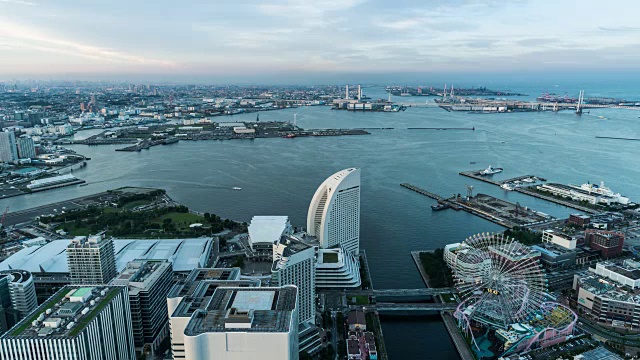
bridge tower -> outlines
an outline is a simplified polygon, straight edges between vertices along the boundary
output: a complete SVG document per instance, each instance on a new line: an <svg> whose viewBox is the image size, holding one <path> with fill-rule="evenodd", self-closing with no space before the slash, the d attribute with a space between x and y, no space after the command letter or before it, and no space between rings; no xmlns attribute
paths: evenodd
<svg viewBox="0 0 640 360"><path fill-rule="evenodd" d="M443 101L446 100L447 92L447 86L445 83L444 87L443 96Z"/></svg>
<svg viewBox="0 0 640 360"><path fill-rule="evenodd" d="M582 107L584 99L584 90L580 90L578 101L576 108L576 113L577 115L581 115L582 113Z"/></svg>

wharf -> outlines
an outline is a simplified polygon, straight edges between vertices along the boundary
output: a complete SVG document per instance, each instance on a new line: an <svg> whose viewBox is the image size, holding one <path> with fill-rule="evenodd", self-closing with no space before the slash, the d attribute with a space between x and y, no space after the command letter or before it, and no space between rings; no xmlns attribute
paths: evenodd
<svg viewBox="0 0 640 360"><path fill-rule="evenodd" d="M446 199L438 195L410 184L402 183L401 186L436 200L441 204L448 205L455 210L463 210L479 217L510 229L516 227L535 225L554 219L553 218L523 207L518 204L514 204L485 194L479 194L469 199L461 197Z"/></svg>
<svg viewBox="0 0 640 360"><path fill-rule="evenodd" d="M599 213L598 211L588 207L583 206L574 202L561 199L534 191L529 189L529 187L516 187L512 190L520 193L541 199L591 214ZM545 181L547 180L538 176L528 175L520 176L500 181L493 180L489 177L479 175L480 171L464 171L459 173L461 175L498 186L502 186L504 184L514 183L514 182L529 178L536 178L541 181Z"/></svg>
<svg viewBox="0 0 640 360"><path fill-rule="evenodd" d="M517 181L521 181L524 179L532 178L536 177L542 181L547 181L541 178L534 175L525 175L512 178L500 181L494 180L489 176L484 176L480 175L482 170L477 170L475 171L463 171L458 174L471 178L498 186L500 186L506 183L511 183Z"/></svg>
<svg viewBox="0 0 640 360"><path fill-rule="evenodd" d="M514 191L545 200L547 201L556 203L567 207L576 209L589 214L597 214L599 211L568 201L556 198L555 197L543 194L530 190L527 188L515 188Z"/></svg>

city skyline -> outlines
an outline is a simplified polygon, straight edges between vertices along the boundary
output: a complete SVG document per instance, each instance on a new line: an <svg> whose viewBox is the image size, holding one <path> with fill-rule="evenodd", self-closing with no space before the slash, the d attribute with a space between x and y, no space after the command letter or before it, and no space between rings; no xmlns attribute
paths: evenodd
<svg viewBox="0 0 640 360"><path fill-rule="evenodd" d="M463 72L494 73L528 69L538 71L608 71L616 69L637 70L640 27L635 26L634 11L619 11L635 5L629 1L617 1L617 6L596 7L595 2L586 2L577 7L567 3L521 1L513 2L491 1L422 2L407 0L390 3L376 0L321 1L295 0L246 1L240 4L187 4L157 3L152 7L141 4L118 6L97 3L81 4L75 1L53 3L19 0L2 0L0 6L0 49L4 53L0 63L0 78L22 77L57 78L90 78L94 79L125 78L188 79L199 76L240 81L257 78L270 79L267 75L287 75L300 81L317 78L324 74L361 74Z"/></svg>

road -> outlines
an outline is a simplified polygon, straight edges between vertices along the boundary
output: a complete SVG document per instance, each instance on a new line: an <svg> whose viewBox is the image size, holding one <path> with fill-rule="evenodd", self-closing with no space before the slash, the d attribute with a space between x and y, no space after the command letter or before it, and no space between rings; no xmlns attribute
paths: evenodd
<svg viewBox="0 0 640 360"><path fill-rule="evenodd" d="M631 346L640 347L640 335L637 334L633 335L626 335L620 334L610 330L604 328L598 325L593 324L593 322L584 318L580 317L577 327L585 332L597 335L603 338L617 343Z"/></svg>

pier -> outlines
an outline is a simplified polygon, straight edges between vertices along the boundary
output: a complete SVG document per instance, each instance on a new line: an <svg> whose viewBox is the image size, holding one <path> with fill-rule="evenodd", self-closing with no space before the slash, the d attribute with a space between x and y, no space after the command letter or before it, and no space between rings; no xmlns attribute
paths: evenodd
<svg viewBox="0 0 640 360"><path fill-rule="evenodd" d="M532 190L528 187L514 187L513 190L520 193L541 199L581 211L590 214L598 213L598 211L571 201L560 199L553 196L542 194ZM522 181L523 179L534 178L542 182L546 182L546 179L533 175L528 175L520 176L500 181L492 180L489 176L480 176L480 170L476 171L463 171L458 174L480 181L498 186L505 184L513 183L517 181Z"/></svg>
<svg viewBox="0 0 640 360"><path fill-rule="evenodd" d="M521 206L517 203L515 204L484 194L478 194L473 197L470 192L466 198L460 196L447 199L416 186L406 183L402 183L401 186L428 197L436 200L441 204L448 205L455 210L463 210L469 213L510 229L524 226L537 225L554 219L554 218Z"/></svg>

